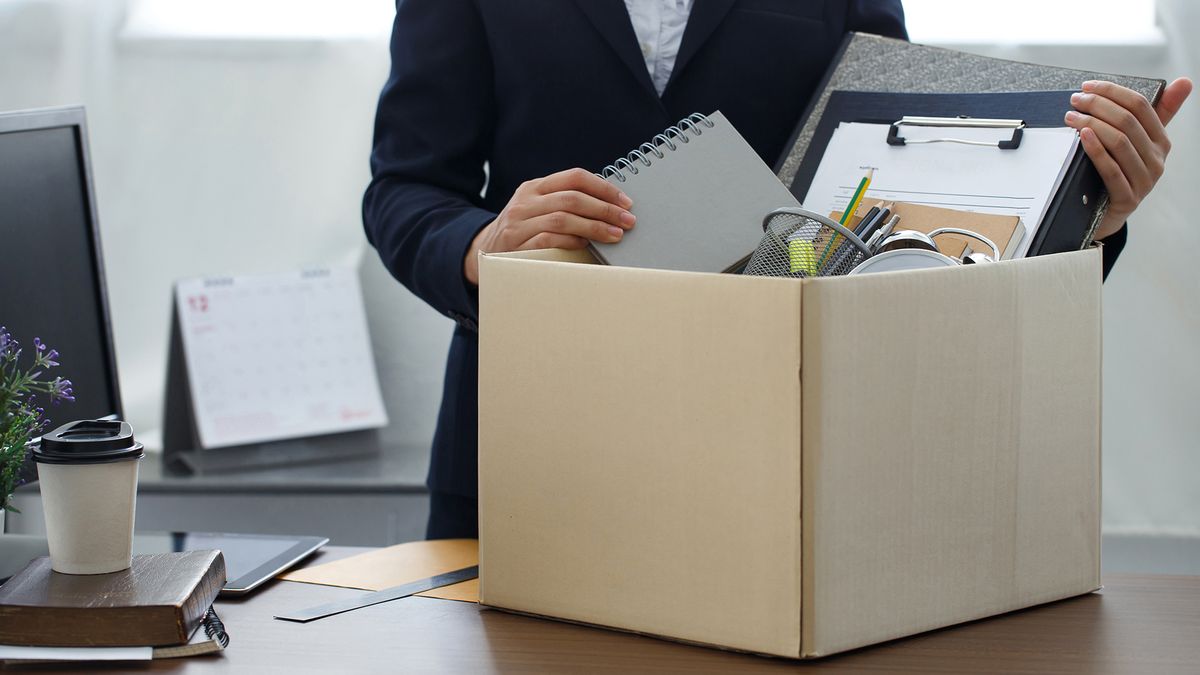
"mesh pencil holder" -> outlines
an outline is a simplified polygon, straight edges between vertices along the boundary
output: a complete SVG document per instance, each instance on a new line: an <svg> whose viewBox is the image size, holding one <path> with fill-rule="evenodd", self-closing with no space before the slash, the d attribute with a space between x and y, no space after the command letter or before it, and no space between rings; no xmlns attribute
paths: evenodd
<svg viewBox="0 0 1200 675"><path fill-rule="evenodd" d="M851 230L824 216L801 208L780 208L769 213L763 220L764 236L743 271L745 275L795 277L833 276L846 274L869 256L869 249Z"/></svg>

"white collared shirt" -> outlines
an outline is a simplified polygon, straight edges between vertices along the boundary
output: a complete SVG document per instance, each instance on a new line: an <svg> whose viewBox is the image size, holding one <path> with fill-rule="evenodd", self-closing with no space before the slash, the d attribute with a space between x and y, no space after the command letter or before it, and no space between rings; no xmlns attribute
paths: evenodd
<svg viewBox="0 0 1200 675"><path fill-rule="evenodd" d="M671 75L694 0L624 0L650 75L657 92L661 95Z"/></svg>

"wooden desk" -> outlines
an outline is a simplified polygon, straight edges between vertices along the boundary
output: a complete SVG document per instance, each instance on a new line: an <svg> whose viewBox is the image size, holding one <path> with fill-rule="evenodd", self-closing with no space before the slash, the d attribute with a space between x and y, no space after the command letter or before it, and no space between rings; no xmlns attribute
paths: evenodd
<svg viewBox="0 0 1200 675"><path fill-rule="evenodd" d="M264 674L389 672L614 672L746 673L791 671L853 673L911 672L916 673L1196 673L1200 668L1200 577L1116 575L1106 578L1103 592L912 637L816 661L798 662L730 653L609 631L513 615L465 603L413 597L303 624L273 620L274 610L299 608L353 596L360 591L277 581L247 599L218 602L218 610L231 635L231 644L222 657L153 662L149 670L204 674L230 672ZM333 546L312 562L324 562L365 550Z"/></svg>

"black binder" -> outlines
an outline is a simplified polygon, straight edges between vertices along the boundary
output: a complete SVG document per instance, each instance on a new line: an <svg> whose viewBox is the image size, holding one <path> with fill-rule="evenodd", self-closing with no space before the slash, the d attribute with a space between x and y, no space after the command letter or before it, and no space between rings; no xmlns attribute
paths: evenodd
<svg viewBox="0 0 1200 675"><path fill-rule="evenodd" d="M914 107L889 120L877 107L897 102L879 91L899 95L968 96L958 101L932 99L914 104L934 106L934 116L972 115L970 111L952 112L946 109L951 103L961 103L976 111L993 110L987 116L1023 119L1031 126L1062 126L1062 117L1069 108L1069 95L1087 80L1108 80L1142 93L1152 104L1159 102L1166 80L1086 71L1005 60L861 33L848 33L774 168L779 177L798 199L804 197L817 164L804 176L800 169L820 160L833 129L839 121L896 121L900 116L924 114ZM1090 161L1081 150L1053 201L1029 255L1074 250L1087 245L1107 206L1107 196ZM840 93L871 93L869 99L843 99ZM998 94L996 101L971 100L973 94ZM1013 112L1004 115L994 114L1002 107ZM1029 104L1030 109L1016 112L1018 106ZM1010 107L1000 100L1005 97L1012 99ZM829 128L821 141L818 131ZM836 119L849 114L859 119ZM829 110L831 102L837 103L839 109ZM1050 106L1055 106L1052 120Z"/></svg>
<svg viewBox="0 0 1200 675"><path fill-rule="evenodd" d="M891 124L905 116L998 118L1022 120L1028 127L1063 127L1063 115L1070 107L1070 91L998 93L984 94L917 94L835 91L830 96L810 142L808 152L801 163L790 186L792 193L802 199L814 177L829 142L838 125L843 122L861 122ZM1076 250L1090 242L1097 207L1104 193L1103 181L1080 145L1071 161L1060 188L1050 204L1044 220L1035 234L1027 255L1038 255ZM993 152L1021 152L1019 147L1012 150L993 150ZM881 134L879 143L886 143L886 137Z"/></svg>

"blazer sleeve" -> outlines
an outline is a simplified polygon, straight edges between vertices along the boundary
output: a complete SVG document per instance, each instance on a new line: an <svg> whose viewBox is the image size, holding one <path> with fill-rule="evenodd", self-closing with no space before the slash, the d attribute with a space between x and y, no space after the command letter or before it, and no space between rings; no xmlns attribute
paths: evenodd
<svg viewBox="0 0 1200 675"><path fill-rule="evenodd" d="M850 0L847 5L847 15L846 30L880 35L904 40L908 39L903 10L900 0Z"/></svg>
<svg viewBox="0 0 1200 675"><path fill-rule="evenodd" d="M1115 233L1100 241L1103 245L1102 253L1103 265L1102 269L1103 279L1107 279L1113 268L1117 259L1124 248L1128 237L1128 225L1126 223Z"/></svg>
<svg viewBox="0 0 1200 675"><path fill-rule="evenodd" d="M474 328L478 319L477 289L463 276L463 261L474 235L497 215L481 207L481 195L486 179L484 167L493 132L494 106L491 59L481 20L471 0L399 0L390 44L391 70L378 102L371 159L372 179L363 198L363 221L366 235L393 276L430 306L468 328Z"/></svg>

